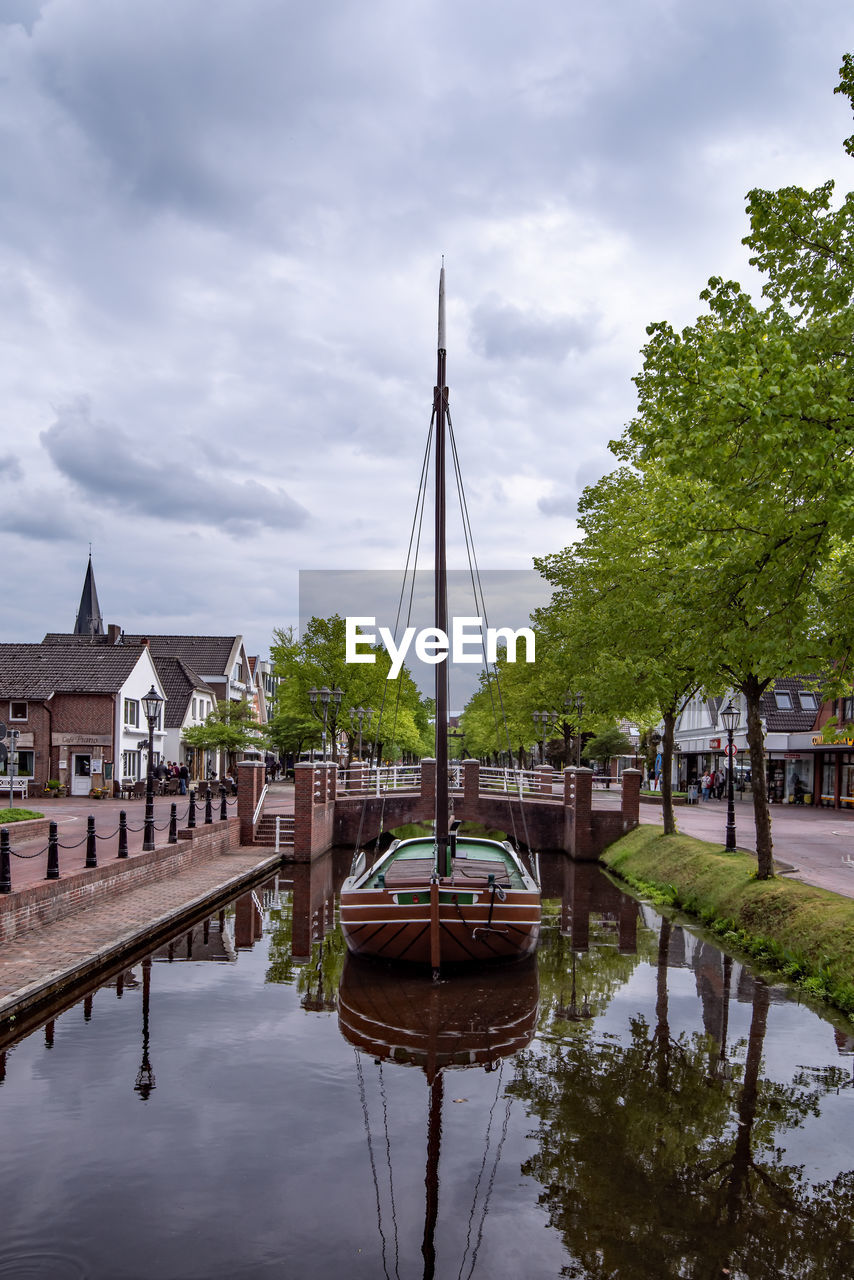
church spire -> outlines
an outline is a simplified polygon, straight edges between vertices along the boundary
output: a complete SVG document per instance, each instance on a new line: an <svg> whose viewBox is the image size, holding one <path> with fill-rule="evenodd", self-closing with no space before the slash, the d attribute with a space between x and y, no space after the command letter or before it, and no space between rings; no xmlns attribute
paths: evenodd
<svg viewBox="0 0 854 1280"><path fill-rule="evenodd" d="M90 549L90 554L79 607L74 629L74 635L100 636L105 634L95 583Z"/></svg>

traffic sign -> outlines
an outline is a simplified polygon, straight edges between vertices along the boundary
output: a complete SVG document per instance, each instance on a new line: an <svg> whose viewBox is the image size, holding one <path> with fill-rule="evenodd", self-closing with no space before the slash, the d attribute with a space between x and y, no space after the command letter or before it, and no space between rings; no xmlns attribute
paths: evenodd
<svg viewBox="0 0 854 1280"><path fill-rule="evenodd" d="M733 743L732 746L732 754L734 758L737 754L738 750L737 744ZM729 744L724 749L724 754L729 756L730 752Z"/></svg>

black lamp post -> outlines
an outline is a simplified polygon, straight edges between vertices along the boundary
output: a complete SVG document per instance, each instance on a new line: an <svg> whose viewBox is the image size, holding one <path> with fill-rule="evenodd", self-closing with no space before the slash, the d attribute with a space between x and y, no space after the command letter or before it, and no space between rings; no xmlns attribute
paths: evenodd
<svg viewBox="0 0 854 1280"><path fill-rule="evenodd" d="M549 727L555 728L559 717L557 712L539 711L532 712L535 724L541 724L542 728L542 763L546 764L546 744L548 731Z"/></svg>
<svg viewBox="0 0 854 1280"><path fill-rule="evenodd" d="M336 710L340 703L344 692L339 688L335 687L331 690L325 685L319 690L313 687L309 691L309 698L316 715L320 715L316 709L319 700L322 710L322 755L325 763L327 756L327 724L330 700L334 703Z"/></svg>
<svg viewBox="0 0 854 1280"><path fill-rule="evenodd" d="M582 716L584 705L584 698L582 692L576 692L574 695L570 693L568 696L567 703L570 707L574 704L576 715L576 767L580 769L581 763L581 728Z"/></svg>
<svg viewBox="0 0 854 1280"><path fill-rule="evenodd" d="M739 719L739 709L735 707L730 699L720 714L721 720L726 730L728 739L727 800L726 851L736 851L736 837L734 799L734 769L733 734Z"/></svg>
<svg viewBox="0 0 854 1280"><path fill-rule="evenodd" d="M144 825L143 851L151 851L155 849L154 838L153 769L153 741L154 727L164 700L152 684L151 690L142 699L143 708L148 724L148 751L146 793L146 803Z"/></svg>
<svg viewBox="0 0 854 1280"><path fill-rule="evenodd" d="M366 717L369 721L372 714L372 708L359 706L358 708L351 707L349 711L351 722L357 721L358 726L358 759L361 764L362 757L362 739L363 721Z"/></svg>

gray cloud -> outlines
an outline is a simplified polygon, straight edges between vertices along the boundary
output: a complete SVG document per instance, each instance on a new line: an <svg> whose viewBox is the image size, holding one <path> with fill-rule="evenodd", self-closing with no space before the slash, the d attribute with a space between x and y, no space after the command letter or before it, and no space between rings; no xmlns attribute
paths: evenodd
<svg viewBox="0 0 854 1280"><path fill-rule="evenodd" d="M7 454L0 457L0 480L13 481L17 481L23 478L23 469L18 458L13 454Z"/></svg>
<svg viewBox="0 0 854 1280"><path fill-rule="evenodd" d="M470 340L473 348L490 360L526 358L558 363L572 352L583 353L594 343L596 323L593 319L578 319L567 316L548 316L534 309L525 310L512 304L502 302L493 296L476 306L472 313Z"/></svg>
<svg viewBox="0 0 854 1280"><path fill-rule="evenodd" d="M93 419L87 399L81 398L60 410L53 425L39 436L54 465L90 497L123 511L181 524L212 526L240 536L260 529L281 530L292 529L302 524L308 513L282 490L269 488L252 479L237 481L227 475L205 474L206 458L184 447L178 437L150 435L147 440L134 440L114 424ZM234 465L240 466L239 441L235 440Z"/></svg>
<svg viewBox="0 0 854 1280"><path fill-rule="evenodd" d="M832 93L851 16L844 0L813 6L730 0L704 6L613 0L607 5L434 0L329 0L321 5L242 0L240 6L169 0L123 5L111 0L6 0L0 20L0 121L5 177L0 224L0 403L4 405L5 519L15 550L7 585L27 610L2 614L3 638L18 639L27 616L43 615L37 632L72 623L91 538L103 606L125 622L150 598L170 628L245 630L263 651L274 625L295 621L296 571L338 565L367 569L397 565L411 514L435 375L436 279L441 252L448 263L448 371L456 430L481 563L528 568L532 557L573 538L576 495L614 465L606 446L635 411L633 384L648 321L691 322L708 275L746 277L744 194L749 187L851 180L840 140L852 132L847 104ZM51 617L56 591L26 592L33 575L72 584L65 619ZM192 598L185 589L199 563L216 559L221 587ZM464 554L451 518L451 557Z"/></svg>

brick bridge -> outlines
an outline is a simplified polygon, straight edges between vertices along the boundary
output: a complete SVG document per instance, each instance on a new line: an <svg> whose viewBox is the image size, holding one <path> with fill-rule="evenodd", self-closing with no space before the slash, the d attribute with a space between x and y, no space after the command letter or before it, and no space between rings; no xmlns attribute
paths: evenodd
<svg viewBox="0 0 854 1280"><path fill-rule="evenodd" d="M594 805L593 776L591 770L570 768L558 775L548 766L526 776L526 792L497 789L496 770L483 769L477 760L467 760L455 769L450 795L454 818L517 835L519 843L540 851L563 851L579 861L596 861L604 848L638 824L640 771L625 770L619 787L604 797L606 804ZM381 833L412 822L431 821L434 815L436 760L424 759L419 768L399 771L382 790L365 766L354 765L343 778L334 762L296 765L292 845L284 854L298 862L312 861L334 845L352 846L370 842ZM242 842L273 843L269 835L261 837L263 812L260 802L263 771L255 766L241 776ZM511 787L516 785L513 773L508 775Z"/></svg>

